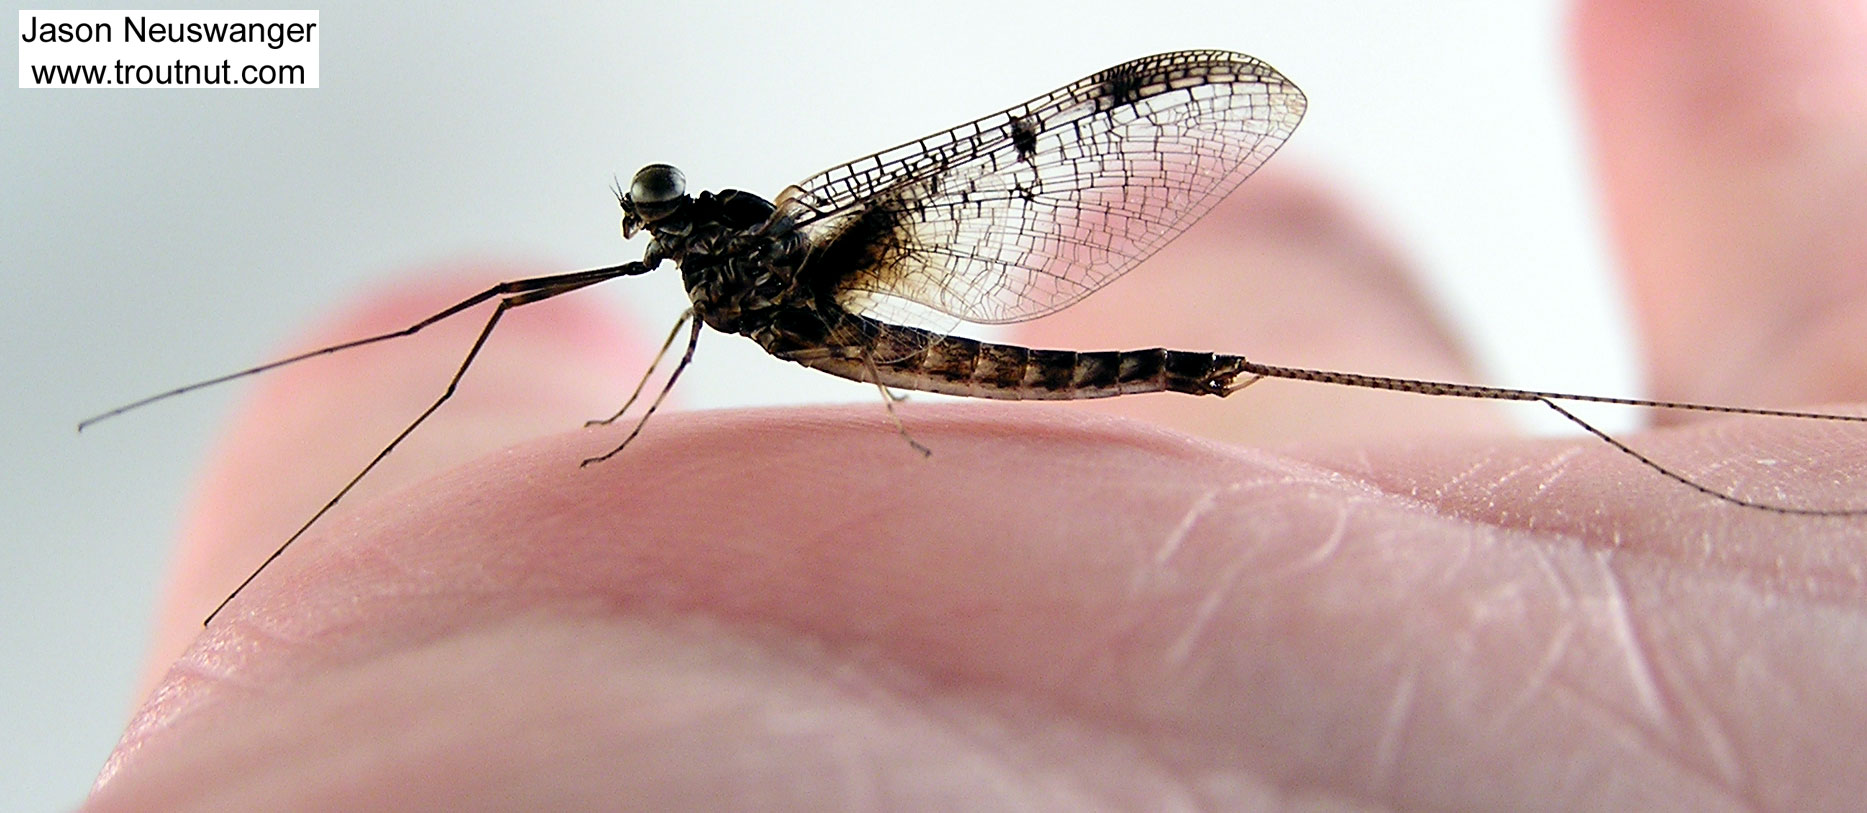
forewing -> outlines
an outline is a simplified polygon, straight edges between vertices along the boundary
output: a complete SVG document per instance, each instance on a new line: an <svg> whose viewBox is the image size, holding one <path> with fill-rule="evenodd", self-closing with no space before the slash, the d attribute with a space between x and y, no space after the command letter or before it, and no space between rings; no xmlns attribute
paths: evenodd
<svg viewBox="0 0 1867 813"><path fill-rule="evenodd" d="M986 324L1025 321L1066 307L1117 278L1183 232L1267 160L1297 126L1307 106L1301 91L1271 67L1247 55L1219 51L1182 51L1146 57L1111 68L1002 112L828 170L786 191L779 201L781 213L806 233L814 249L806 268L836 289L838 301L852 310L884 316L930 309L962 320Z"/></svg>

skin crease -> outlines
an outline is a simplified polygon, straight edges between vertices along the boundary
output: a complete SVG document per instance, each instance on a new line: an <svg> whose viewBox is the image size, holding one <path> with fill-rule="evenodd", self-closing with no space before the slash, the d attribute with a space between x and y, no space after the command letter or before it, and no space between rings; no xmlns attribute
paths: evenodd
<svg viewBox="0 0 1867 813"><path fill-rule="evenodd" d="M626 455L583 470L574 461L614 445L626 429L546 433L608 410L653 347L626 341L573 296L518 312L452 403L203 633L198 619L436 390L474 330L275 373L225 440L182 541L152 654L151 693L101 777L89 809L444 807L1020 807L1842 809L1866 796L1867 520L1802 519L1739 509L1690 493L1589 439L1513 440L1487 409L1439 401L1397 410L1326 388L1264 385L1227 400L1141 397L1119 408L1248 445L1206 440L1091 410L1003 404L902 404L903 419L934 457L911 453L876 406L661 414ZM1578 51L1609 203L1644 326L1658 398L1833 405L1864 400L1859 317L1867 22L1848 4L1592 2L1576 16ZM1174 248L1187 267L1160 284L1273 292L1293 268L1343 297L1280 341L1352 348L1376 325L1387 345L1332 367L1471 379L1458 349L1396 277L1398 266L1334 204L1268 173ZM1625 438L1677 467L1738 483L1793 484L1782 498L1829 506L1866 503L1859 427L1783 421L1695 419ZM329 328L343 335L404 324L509 267L386 298ZM1208 324L1201 345L1288 360L1269 340ZM1238 241L1276 261L1240 265ZM1190 321L1162 300L1161 325Z"/></svg>

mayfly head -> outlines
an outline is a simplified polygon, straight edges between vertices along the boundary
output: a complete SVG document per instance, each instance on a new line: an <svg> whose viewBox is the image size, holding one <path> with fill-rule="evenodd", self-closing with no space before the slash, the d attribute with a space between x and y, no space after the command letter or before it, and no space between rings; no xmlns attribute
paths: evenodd
<svg viewBox="0 0 1867 813"><path fill-rule="evenodd" d="M623 237L627 239L680 211L692 199L687 195L684 174L678 169L668 164L650 164L637 172L631 182L628 192L621 197L620 202L624 213L621 226Z"/></svg>

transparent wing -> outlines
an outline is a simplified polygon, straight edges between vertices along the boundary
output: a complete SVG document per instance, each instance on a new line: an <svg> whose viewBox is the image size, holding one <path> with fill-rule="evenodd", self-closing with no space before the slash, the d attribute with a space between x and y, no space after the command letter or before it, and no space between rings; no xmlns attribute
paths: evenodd
<svg viewBox="0 0 1867 813"><path fill-rule="evenodd" d="M843 307L894 321L904 313L990 324L1028 320L1067 307L1139 264L1199 219L1269 158L1297 126L1307 107L1302 91L1269 66L1247 55L1218 51L1182 51L1147 57L1119 65L999 113L829 169L784 192L778 213L805 233L813 248L804 270L832 288Z"/></svg>

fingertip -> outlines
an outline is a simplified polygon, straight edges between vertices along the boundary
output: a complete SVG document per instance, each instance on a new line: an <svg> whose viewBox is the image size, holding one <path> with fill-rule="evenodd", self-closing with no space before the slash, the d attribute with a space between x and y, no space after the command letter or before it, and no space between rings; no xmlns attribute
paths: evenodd
<svg viewBox="0 0 1867 813"><path fill-rule="evenodd" d="M1701 3L1594 0L1581 4L1575 19L1576 49L1614 237L1624 255L1655 397L1671 400L1788 404L1834 402L1867 397L1861 311L1867 308L1867 279L1858 272L1867 259L1867 146L1867 25L1856 4L1833 0L1792 4L1747 0Z"/></svg>

